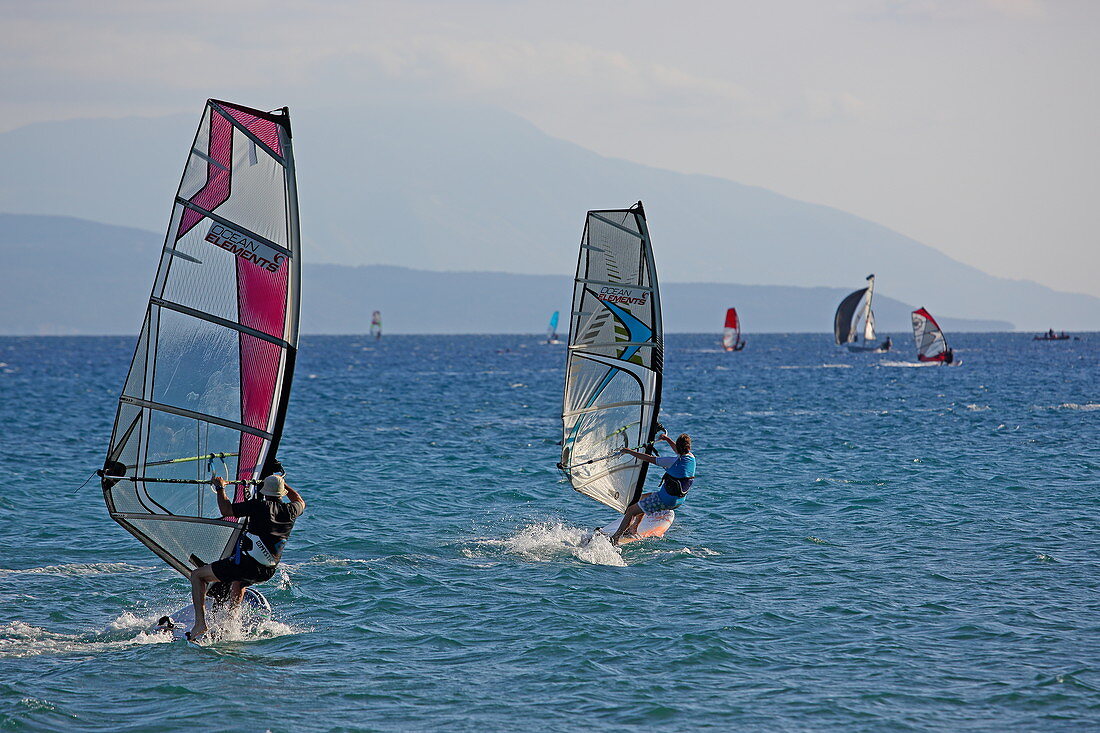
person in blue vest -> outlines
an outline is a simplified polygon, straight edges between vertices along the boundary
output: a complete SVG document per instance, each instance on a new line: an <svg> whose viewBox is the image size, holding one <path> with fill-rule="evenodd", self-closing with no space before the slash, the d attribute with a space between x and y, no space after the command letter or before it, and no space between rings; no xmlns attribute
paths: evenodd
<svg viewBox="0 0 1100 733"><path fill-rule="evenodd" d="M620 526L611 538L612 544L617 544L622 536L635 530L643 515L676 508L683 504L694 480L696 469L696 459L691 450L692 441L688 434L682 434L674 441L664 433L659 437L673 447L675 455L665 457L643 453L626 448L621 449L620 454L630 455L640 460L657 465L665 469L658 491L645 493L638 500L627 508Z"/></svg>

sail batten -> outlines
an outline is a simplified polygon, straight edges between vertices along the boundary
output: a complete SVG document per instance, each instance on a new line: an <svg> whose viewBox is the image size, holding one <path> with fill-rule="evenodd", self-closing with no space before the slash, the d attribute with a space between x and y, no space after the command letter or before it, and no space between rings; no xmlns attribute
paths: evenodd
<svg viewBox="0 0 1100 733"><path fill-rule="evenodd" d="M240 522L221 516L207 484L214 473L237 482L236 502L245 499L245 484L272 472L286 414L297 346L300 290L300 255L296 191L288 111L265 112L209 99L188 154L143 325L119 402L113 433L102 472L105 503L113 518L177 571L187 575L199 565L229 555L241 530Z"/></svg>
<svg viewBox="0 0 1100 733"><path fill-rule="evenodd" d="M560 466L576 490L621 512L639 497L648 464L629 456L616 455L619 448L642 450L653 443L659 407L663 366L662 326L658 284L644 211L640 202L630 209L589 211L587 215L575 279L563 408L563 448Z"/></svg>

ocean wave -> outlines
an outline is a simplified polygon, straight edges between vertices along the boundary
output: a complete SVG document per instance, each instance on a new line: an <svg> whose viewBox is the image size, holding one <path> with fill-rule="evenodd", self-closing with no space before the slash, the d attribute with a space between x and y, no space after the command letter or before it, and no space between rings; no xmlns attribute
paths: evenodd
<svg viewBox="0 0 1100 733"><path fill-rule="evenodd" d="M613 546L607 537L601 534L593 534L591 530L568 526L558 522L542 522L526 526L513 536L503 539L485 539L476 541L477 545L501 548L509 553L540 562L552 562L564 558L571 557L590 564L621 567L627 566L619 549Z"/></svg>
<svg viewBox="0 0 1100 733"><path fill-rule="evenodd" d="M17 658L47 655L63 655L72 653L107 652L140 645L172 642L170 635L141 631L135 636L123 639L100 638L95 634L70 634L54 632L19 621L15 621L5 624L0 624L0 658Z"/></svg>
<svg viewBox="0 0 1100 733"><path fill-rule="evenodd" d="M12 574L32 574L66 576L84 576L114 574L132 574L136 572L146 572L159 570L158 568L149 566L139 566L120 562L108 563L80 563L53 565L35 568L17 569L10 569L0 568L0 576Z"/></svg>
<svg viewBox="0 0 1100 733"><path fill-rule="evenodd" d="M176 615L182 609L178 607L151 609L146 613L125 611L114 619L102 630L71 633L52 631L18 620L0 626L0 658L19 658L49 655L81 654L111 652L136 646L170 643L176 639L173 634L155 629L157 621L165 615ZM271 616L263 616L246 611L234 617L227 613L208 616L212 627L203 641L204 646L228 642L246 642L311 632L312 628L287 623Z"/></svg>
<svg viewBox="0 0 1100 733"><path fill-rule="evenodd" d="M685 547L673 550L660 550L654 553L655 556L679 556L702 557L714 557L719 555L720 553L705 547L701 548L696 548Z"/></svg>

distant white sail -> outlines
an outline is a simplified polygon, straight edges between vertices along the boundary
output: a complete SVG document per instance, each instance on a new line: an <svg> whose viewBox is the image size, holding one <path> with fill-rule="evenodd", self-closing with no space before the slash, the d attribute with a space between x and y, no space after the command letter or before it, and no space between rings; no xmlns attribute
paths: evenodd
<svg viewBox="0 0 1100 733"><path fill-rule="evenodd" d="M563 406L563 447L560 468L567 474L574 489L621 512L639 497L648 465L630 456L617 455L618 448L646 449L654 440L660 399L663 364L661 311L658 285L642 202L628 209L588 211L575 282Z"/></svg>
<svg viewBox="0 0 1100 733"><path fill-rule="evenodd" d="M378 341L382 336L382 319L380 311L376 310L372 313L372 318L370 326L370 335Z"/></svg>
<svg viewBox="0 0 1100 733"><path fill-rule="evenodd" d="M837 345L847 345L848 349L854 351L869 351L889 348L889 344L881 345L875 343L877 339L874 314L872 308L875 276L872 274L867 277L868 287L852 292L841 301L834 316L834 338ZM858 341L862 334L862 344Z"/></svg>
<svg viewBox="0 0 1100 733"><path fill-rule="evenodd" d="M864 334L863 334L865 343L873 343L876 339L874 316L873 312L868 307L864 328ZM868 297L868 304L870 300Z"/></svg>
<svg viewBox="0 0 1100 733"><path fill-rule="evenodd" d="M864 322L864 341L866 345L874 342L876 338L875 332L874 317L872 309L872 302L874 290L875 277L873 274L868 276L867 280L869 284L867 290L865 302L863 318Z"/></svg>

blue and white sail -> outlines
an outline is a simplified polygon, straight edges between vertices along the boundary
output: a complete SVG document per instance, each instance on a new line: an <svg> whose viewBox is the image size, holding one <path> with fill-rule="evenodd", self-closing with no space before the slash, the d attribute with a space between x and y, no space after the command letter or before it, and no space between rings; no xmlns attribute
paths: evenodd
<svg viewBox="0 0 1100 733"><path fill-rule="evenodd" d="M588 211L580 249L571 317L563 408L563 448L560 466L575 490L622 512L640 496L648 464L616 452L623 447L645 451L655 439L663 366L663 338L659 289L644 211L641 202L628 209Z"/></svg>

